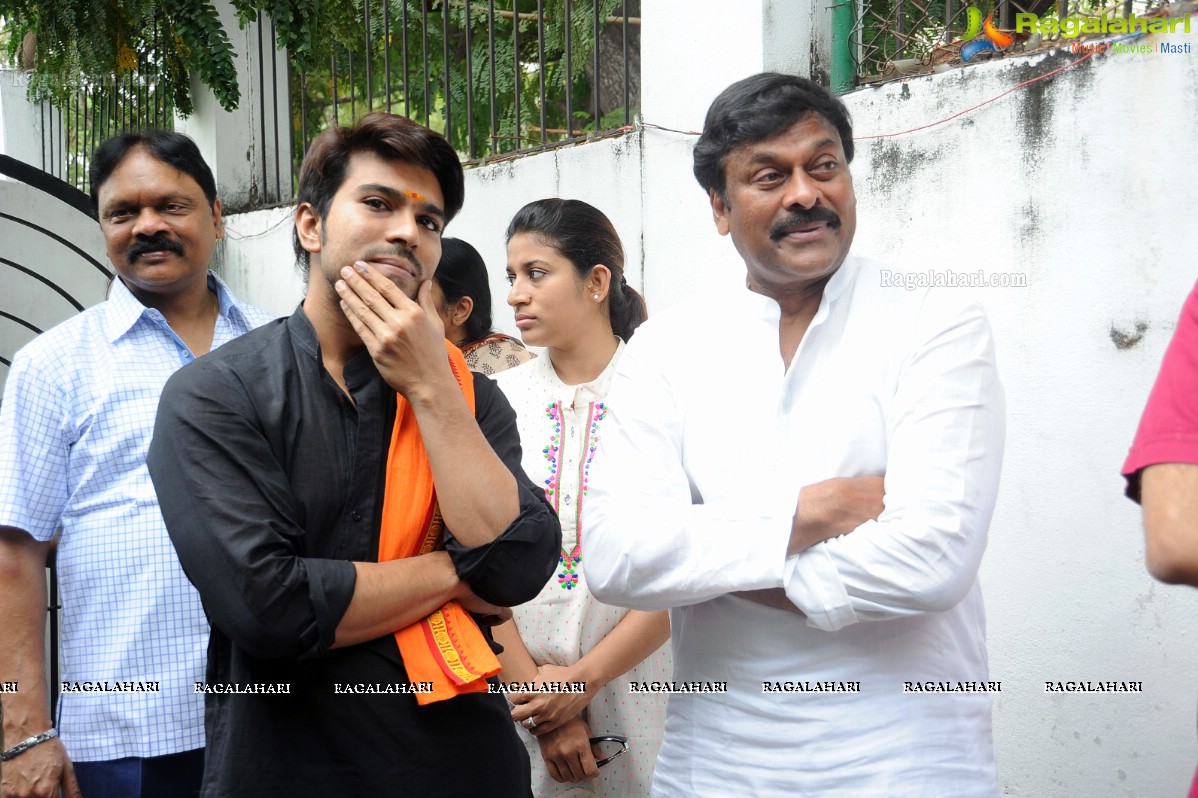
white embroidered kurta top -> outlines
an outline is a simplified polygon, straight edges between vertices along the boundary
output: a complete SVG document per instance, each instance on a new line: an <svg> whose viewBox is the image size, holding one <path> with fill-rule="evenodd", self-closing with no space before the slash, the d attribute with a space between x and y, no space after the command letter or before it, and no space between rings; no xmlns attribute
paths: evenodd
<svg viewBox="0 0 1198 798"><path fill-rule="evenodd" d="M603 400L625 344L621 341L611 362L595 381L569 387L558 378L548 354L494 376L515 409L523 452L522 466L532 481L545 489L561 520L563 548L557 572L533 602L512 609L517 628L535 663L566 666L576 662L616 627L629 610L599 603L590 593L585 576L585 532L578 523L589 491L588 478L598 440L604 433L608 409ZM611 682L590 702L583 714L594 735L621 735L630 738L630 751L604 767L595 781L581 784L559 784L548 775L536 740L521 727L520 733L530 752L535 798L547 796L603 796L607 798L642 798L647 797L665 718L665 695L630 694L629 683L666 680L670 672L670 647L664 646L625 675Z"/></svg>

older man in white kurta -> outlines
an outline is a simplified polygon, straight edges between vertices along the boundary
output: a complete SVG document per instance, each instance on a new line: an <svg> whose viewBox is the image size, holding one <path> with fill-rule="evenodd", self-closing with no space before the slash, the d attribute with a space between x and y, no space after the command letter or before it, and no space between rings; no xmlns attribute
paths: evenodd
<svg viewBox="0 0 1198 798"><path fill-rule="evenodd" d="M953 292L882 287L880 263L849 254L856 210L846 166L852 152L846 121L826 100L779 123L782 131L728 145L719 166L727 182L708 186L719 232L730 233L748 268L748 289L654 315L627 348L611 390L612 422L601 444L586 522L591 531L587 567L593 591L603 601L644 609L670 608L676 682L727 682L727 692L672 695L654 786L654 796L728 796L805 796L992 798L998 795L990 722L991 694L1002 687L988 678L982 599L976 577L995 500L1003 446L1003 398L985 313ZM713 106L705 131L719 130L719 112L744 119L755 103L780 106L819 91L791 76L762 76L734 85ZM830 518L829 491L868 476L884 476L884 508L813 536L797 535L804 513Z"/></svg>

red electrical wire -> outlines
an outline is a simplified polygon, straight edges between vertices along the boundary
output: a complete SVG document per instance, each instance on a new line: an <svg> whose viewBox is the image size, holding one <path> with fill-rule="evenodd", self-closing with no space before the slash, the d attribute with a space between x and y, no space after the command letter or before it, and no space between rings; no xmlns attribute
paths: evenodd
<svg viewBox="0 0 1198 798"><path fill-rule="evenodd" d="M1093 56L1095 52L1091 51L1077 60L1044 74L1020 83L1001 93L978 104L938 121L900 132L862 136L854 136L854 141L900 136L934 127L962 116L997 100L1021 88L1046 79L1066 70L1076 66Z"/></svg>
<svg viewBox="0 0 1198 798"><path fill-rule="evenodd" d="M1093 50L1077 60L1044 74L1018 84L1003 92L980 103L943 119L924 125L907 130L891 133L862 136L855 136L854 141L900 136L934 127L960 117L997 100L1021 88L1046 79L1078 65L1094 55ZM642 121L639 126L643 127L694 136L702 135L698 132L678 130Z"/></svg>

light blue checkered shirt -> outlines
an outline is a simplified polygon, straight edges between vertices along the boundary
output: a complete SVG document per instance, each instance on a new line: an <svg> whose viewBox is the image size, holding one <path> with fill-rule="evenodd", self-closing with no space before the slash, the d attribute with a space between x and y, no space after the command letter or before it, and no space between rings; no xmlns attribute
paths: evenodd
<svg viewBox="0 0 1198 798"><path fill-rule="evenodd" d="M44 542L62 528L57 557L64 610L62 682L158 682L160 692L63 692L58 726L71 758L81 762L159 756L204 746L203 694L195 694L193 684L204 680L208 627L199 597L182 571L168 536L145 462L160 394L168 377L195 358L158 310L144 307L119 279L114 281L109 299L44 333L19 351L12 362L0 408L0 525L23 529ZM213 349L272 319L271 315L236 300L221 280L210 272L208 285L218 291L219 313L213 340Z"/></svg>

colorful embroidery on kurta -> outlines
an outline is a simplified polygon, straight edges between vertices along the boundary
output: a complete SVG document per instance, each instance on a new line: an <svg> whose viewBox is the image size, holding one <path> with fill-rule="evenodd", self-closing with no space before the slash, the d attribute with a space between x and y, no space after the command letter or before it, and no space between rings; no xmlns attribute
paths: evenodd
<svg viewBox="0 0 1198 798"><path fill-rule="evenodd" d="M579 493L575 508L576 518L576 543L571 551L562 550L559 557L561 570L557 575L560 587L570 590L578 584L578 571L582 558L582 527L581 520L584 501L588 487L589 471L597 446L599 422L606 417L606 406L601 402L589 403L587 420L582 441L582 455L579 459ZM554 423L549 444L542 451L549 464L549 475L545 482L545 492L555 511L559 511L562 434L562 407L560 402L553 402L546 409L547 417Z"/></svg>

